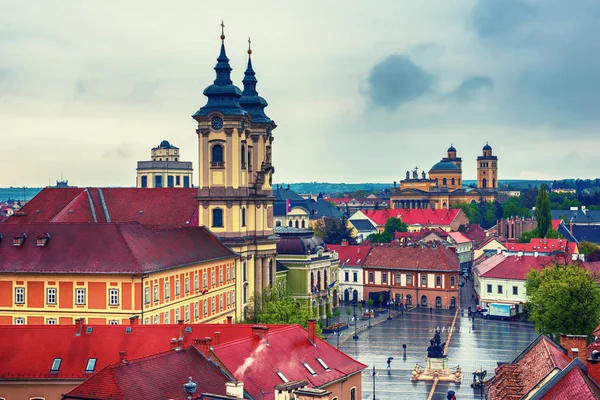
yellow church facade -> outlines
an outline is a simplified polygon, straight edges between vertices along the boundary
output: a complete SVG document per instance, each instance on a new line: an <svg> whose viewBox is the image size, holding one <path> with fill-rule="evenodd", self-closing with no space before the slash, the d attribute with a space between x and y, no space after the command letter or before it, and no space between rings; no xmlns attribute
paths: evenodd
<svg viewBox="0 0 600 400"><path fill-rule="evenodd" d="M422 208L445 209L462 202L478 202L482 201L491 202L496 201L497 197L498 177L498 158L492 154L492 148L486 143L482 150L482 155L477 157L477 188L464 188L462 177L462 159L458 157L456 149L452 146L447 150L447 157L443 158L430 169L427 177L424 170L420 175L417 169L406 172L406 178L400 182L400 186L393 188L390 194L391 208Z"/></svg>

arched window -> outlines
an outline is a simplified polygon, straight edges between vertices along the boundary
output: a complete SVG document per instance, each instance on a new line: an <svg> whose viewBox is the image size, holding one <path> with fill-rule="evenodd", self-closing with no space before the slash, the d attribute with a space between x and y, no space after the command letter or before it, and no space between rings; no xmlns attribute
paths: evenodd
<svg viewBox="0 0 600 400"><path fill-rule="evenodd" d="M215 208L212 212L212 222L211 226L214 227L223 227L223 210L219 208Z"/></svg>
<svg viewBox="0 0 600 400"><path fill-rule="evenodd" d="M280 227L281 225L281 221L276 221L275 225L276 227Z"/></svg>
<svg viewBox="0 0 600 400"><path fill-rule="evenodd" d="M455 178L452 178L451 181L451 185L455 185Z"/></svg>
<svg viewBox="0 0 600 400"><path fill-rule="evenodd" d="M450 308L455 308L456 306L456 299L455 297L451 297L450 304Z"/></svg>
<svg viewBox="0 0 600 400"><path fill-rule="evenodd" d="M246 148L244 144L242 144L241 149L241 168L244 169L246 168Z"/></svg>
<svg viewBox="0 0 600 400"><path fill-rule="evenodd" d="M428 303L427 296L423 295L421 298L421 306L423 307L427 307Z"/></svg>
<svg viewBox="0 0 600 400"><path fill-rule="evenodd" d="M437 296L436 299L436 307L440 308L441 306L442 308L442 298L439 296Z"/></svg>
<svg viewBox="0 0 600 400"><path fill-rule="evenodd" d="M488 179L484 178L482 180L482 188L487 188L487 180Z"/></svg>
<svg viewBox="0 0 600 400"><path fill-rule="evenodd" d="M305 220L302 220L301 225L302 228L305 228Z"/></svg>
<svg viewBox="0 0 600 400"><path fill-rule="evenodd" d="M450 279L450 283L451 287L454 287L455 285L455 276L451 276Z"/></svg>
<svg viewBox="0 0 600 400"><path fill-rule="evenodd" d="M292 227L292 222L290 219L288 222L288 226L291 227Z"/></svg>
<svg viewBox="0 0 600 400"><path fill-rule="evenodd" d="M443 186L447 186L447 178L443 178L442 182Z"/></svg>
<svg viewBox="0 0 600 400"><path fill-rule="evenodd" d="M299 222L297 219L295 222L295 228L299 228Z"/></svg>
<svg viewBox="0 0 600 400"><path fill-rule="evenodd" d="M495 179L496 178L492 179L492 188L495 188L496 186L496 180Z"/></svg>
<svg viewBox="0 0 600 400"><path fill-rule="evenodd" d="M246 226L246 209L244 208L242 208L241 213L241 226L244 227Z"/></svg>
<svg viewBox="0 0 600 400"><path fill-rule="evenodd" d="M350 400L357 400L356 395L356 388L351 388L350 393Z"/></svg>
<svg viewBox="0 0 600 400"><path fill-rule="evenodd" d="M409 294L407 294L406 297L406 304L407 306L412 305L412 296Z"/></svg>
<svg viewBox="0 0 600 400"><path fill-rule="evenodd" d="M224 162L223 157L223 146L219 144L215 144L212 148L211 153L211 158L212 166L215 167L222 167Z"/></svg>

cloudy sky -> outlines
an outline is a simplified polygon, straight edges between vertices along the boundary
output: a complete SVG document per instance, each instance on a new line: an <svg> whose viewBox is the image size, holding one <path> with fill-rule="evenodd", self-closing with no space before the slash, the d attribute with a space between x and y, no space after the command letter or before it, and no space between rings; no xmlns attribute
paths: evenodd
<svg viewBox="0 0 600 400"><path fill-rule="evenodd" d="M277 122L274 145L275 181L388 182L401 179L410 167L428 168L442 157L452 142L463 159L464 179L475 178L475 159L487 140L500 160L500 179L544 179L597 176L600 118L600 2L593 0L562 0L316 1L156 1L102 1L51 0L28 2L0 0L0 135L3 145L1 186L44 186L62 176L77 186L134 186L136 161L148 159L151 148L165 138L181 148L182 159L193 161L197 172L197 138L192 114L206 103L201 91L213 81L222 18L225 22L226 46L233 70L233 82L240 86L246 61L247 38L251 36L259 92L270 103L266 113Z"/></svg>

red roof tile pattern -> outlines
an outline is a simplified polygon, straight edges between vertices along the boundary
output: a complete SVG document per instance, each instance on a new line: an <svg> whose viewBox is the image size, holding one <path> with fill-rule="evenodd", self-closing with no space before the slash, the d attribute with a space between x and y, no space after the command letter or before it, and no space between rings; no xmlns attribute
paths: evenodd
<svg viewBox="0 0 600 400"><path fill-rule="evenodd" d="M393 269L416 270L445 271L459 271L459 261L457 255L452 251L442 246L420 248L422 247L406 247L384 246L373 246L368 255L363 265L365 267L388 268Z"/></svg>
<svg viewBox="0 0 600 400"><path fill-rule="evenodd" d="M0 325L0 379L14 380L25 379L87 379L90 374L85 372L86 364L90 358L97 358L96 371L120 361L119 352L125 351L128 359L135 359L167 351L171 348L171 338L183 337L182 347L192 345L193 339L211 337L214 345L215 332L220 332L219 343L225 343L252 336L252 325L244 324L172 324L165 325L83 325L81 329L75 325ZM62 358L59 372L49 373L54 358ZM268 325L270 332L275 332L289 325ZM91 328L91 332L87 333L87 328ZM131 333L125 330L130 327Z"/></svg>
<svg viewBox="0 0 600 400"><path fill-rule="evenodd" d="M460 232L449 232L448 235L449 236L458 244L471 243L472 241L471 239L464 234Z"/></svg>
<svg viewBox="0 0 600 400"><path fill-rule="evenodd" d="M151 227L181 227L198 225L198 203L196 199L199 190L192 188L45 188L23 207L17 214L10 217L5 223L50 222L84 222L93 223L116 222L130 222L135 221Z"/></svg>
<svg viewBox="0 0 600 400"><path fill-rule="evenodd" d="M209 393L220 395L226 395L226 388L225 383L230 381L221 370L212 362L208 360L193 345L177 351L173 350L134 360L128 360L126 364L119 362L106 367L67 394L64 398L116 400L150 400L183 399L185 395L182 385L188 382L189 376L198 384L196 394Z"/></svg>
<svg viewBox="0 0 600 400"><path fill-rule="evenodd" d="M565 351L555 343L543 335L541 335L536 339L511 363L502 365L496 369L494 379L490 382L489 395L490 400L513 399L520 399L523 395L527 393L554 368L563 369L569 364L570 360Z"/></svg>
<svg viewBox="0 0 600 400"><path fill-rule="evenodd" d="M314 345L308 338L308 332L299 325L293 325L272 332L270 328L267 334L266 341L256 336L225 344L213 346L213 352L238 381L244 382L244 388L254 399L270 400L274 398L273 387L284 382L276 373L281 372L288 381L299 380L307 381L310 387L318 387L364 370L367 366L353 359L317 337ZM314 375L302 364L306 362L315 373ZM317 358L321 359L329 369L320 364Z"/></svg>
<svg viewBox="0 0 600 400"><path fill-rule="evenodd" d="M58 223L1 224L0 228L3 238L0 242L0 272L41 273L102 273L133 274L164 270L175 267L214 260L235 257L235 252L222 244L206 227L191 227L171 229L150 229L136 222L112 224ZM43 247L36 246L36 236L48 233L50 238ZM14 247L12 238L23 233L27 236L21 246Z"/></svg>
<svg viewBox="0 0 600 400"><path fill-rule="evenodd" d="M384 226L388 218L400 217L403 222L409 225L436 226L449 226L459 213L461 209L387 209L383 210L363 210L362 213L374 222L378 226Z"/></svg>
<svg viewBox="0 0 600 400"><path fill-rule="evenodd" d="M341 266L362 266L365 260L366 256L372 247L368 245L327 245L330 251L335 251L338 253L339 261Z"/></svg>
<svg viewBox="0 0 600 400"><path fill-rule="evenodd" d="M525 280L527 274L531 269L540 270L547 266L557 263L563 265L567 262L564 257L541 256L536 257L532 256L523 256L519 257L514 255L495 254L478 264L475 268L477 274L482 277L502 279L521 280Z"/></svg>
<svg viewBox="0 0 600 400"><path fill-rule="evenodd" d="M571 369L541 398L545 400L564 399L591 400L595 400L600 399L600 389L578 366Z"/></svg>
<svg viewBox="0 0 600 400"><path fill-rule="evenodd" d="M474 242L474 246L478 246L481 243L485 241L487 237L484 229L480 225L476 224L469 224L465 225L461 225L459 228L459 232L463 233L464 235L468 237Z"/></svg>
<svg viewBox="0 0 600 400"><path fill-rule="evenodd" d="M577 243L568 241L564 239L554 239L532 238L529 243L507 243L505 247L506 247L508 251L515 252L521 251L531 253L536 252L541 253L564 252L571 254L577 252Z"/></svg>

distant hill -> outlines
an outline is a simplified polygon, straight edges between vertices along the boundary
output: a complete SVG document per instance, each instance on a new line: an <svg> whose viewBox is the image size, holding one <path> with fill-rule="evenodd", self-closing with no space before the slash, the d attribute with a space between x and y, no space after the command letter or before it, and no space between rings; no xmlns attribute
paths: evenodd
<svg viewBox="0 0 600 400"><path fill-rule="evenodd" d="M8 188L0 188L0 200L5 202L10 199L17 200L30 200L42 190L42 188L23 188L12 187Z"/></svg>

